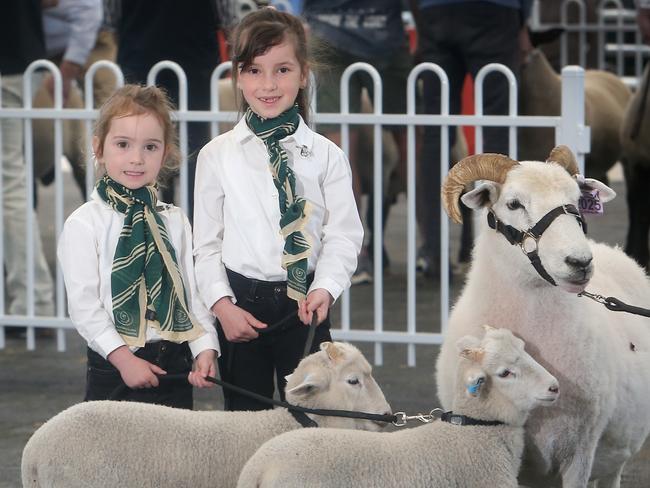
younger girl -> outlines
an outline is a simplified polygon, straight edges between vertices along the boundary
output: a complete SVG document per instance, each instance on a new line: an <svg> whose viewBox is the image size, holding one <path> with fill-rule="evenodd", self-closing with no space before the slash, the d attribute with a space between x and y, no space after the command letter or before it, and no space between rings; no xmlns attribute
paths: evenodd
<svg viewBox="0 0 650 488"><path fill-rule="evenodd" d="M132 389L125 399L192 409L192 385L199 387L213 386L203 378L215 374L214 358L219 346L211 315L201 302L196 291L191 242L191 231L187 218L179 208L158 202L156 182L160 172L171 168L179 158L168 98L159 88L127 85L114 93L101 108L93 139L93 149L98 164L106 173L97 183L90 200L70 215L66 222L58 244L58 257L64 274L71 320L88 344L86 400L106 399L122 382ZM188 373L191 385L184 380L159 382L157 374ZM193 356L195 372L191 373Z"/></svg>
<svg viewBox="0 0 650 488"><path fill-rule="evenodd" d="M217 330L224 347L219 362L222 378L239 386L271 398L274 392L274 370L282 399L284 395L285 376L293 371L301 358L308 332L308 326L315 312L319 323L312 349L330 338L328 308L350 283L363 237L363 231L352 192L350 167L344 153L330 141L315 133L307 127L309 67L305 34L301 21L289 14L266 8L247 15L235 29L233 43L233 73L238 93L243 96L244 116L233 129L209 142L199 153L195 188L194 241L198 287L204 302L218 319ZM226 410L259 410L270 406L226 391Z"/></svg>

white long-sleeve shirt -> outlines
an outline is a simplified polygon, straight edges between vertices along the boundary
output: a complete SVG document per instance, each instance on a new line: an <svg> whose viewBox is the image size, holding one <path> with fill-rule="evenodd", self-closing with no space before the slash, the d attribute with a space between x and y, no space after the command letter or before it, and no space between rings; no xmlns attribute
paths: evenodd
<svg viewBox="0 0 650 488"><path fill-rule="evenodd" d="M71 320L90 348L106 358L111 352L125 343L115 328L113 319L111 285L111 273L114 255L124 221L124 215L112 208L94 191L89 201L74 211L66 221L58 242L57 254L63 273L68 299L68 307ZM165 210L158 211L175 251L185 288L188 306L206 333L188 344L194 357L204 350L211 349L219 352L219 344L213 324L214 318L201 301L197 290L193 263L191 229L187 218L180 208L164 204ZM148 327L146 333L147 343L161 339L154 328ZM138 347L132 347L133 352Z"/></svg>
<svg viewBox="0 0 650 488"><path fill-rule="evenodd" d="M285 281L288 275L280 264L285 241L280 233L280 214L277 191L269 167L269 156L263 141L252 133L243 118L232 130L213 139L199 153L196 172L194 218L194 256L199 291L208 309L223 296L234 296L225 271L226 267L249 278L268 281ZM363 240L363 229L352 191L350 166L343 151L326 138L313 132L301 119L296 132L280 141L296 178L296 193L311 202L314 209L304 232L310 241L312 251L308 261L308 271L316 273L309 289L324 288L336 299L349 284Z"/></svg>
<svg viewBox="0 0 650 488"><path fill-rule="evenodd" d="M64 60L70 61L82 66L86 64L89 55L95 44L98 31L101 26L103 15L103 7L102 0L60 0L58 5L43 10L43 24L46 48L48 57L62 54Z"/></svg>

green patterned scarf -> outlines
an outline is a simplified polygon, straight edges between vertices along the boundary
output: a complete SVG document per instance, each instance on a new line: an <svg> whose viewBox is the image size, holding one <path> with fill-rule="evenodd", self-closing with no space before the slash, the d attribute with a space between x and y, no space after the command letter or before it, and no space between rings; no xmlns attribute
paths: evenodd
<svg viewBox="0 0 650 488"><path fill-rule="evenodd" d="M173 247L164 224L156 210L156 186L152 185L133 190L126 188L106 175L96 183L99 196L115 210L126 215L114 256L111 277L111 286L114 322L118 332L129 346L144 347L146 340L146 325L154 327L163 339L179 343L195 339L204 334L204 330L191 314L186 302L185 291Z"/></svg>
<svg viewBox="0 0 650 488"><path fill-rule="evenodd" d="M270 119L261 118L249 108L245 115L245 119L250 129L265 143L270 159L270 168L279 196L279 207L281 215L280 223L281 233L285 241L282 259L282 267L287 270L287 295L294 300L299 301L305 298L307 290L307 276L308 258L311 253L311 245L307 236L302 232L311 214L311 206L308 201L295 194L296 182L293 170L289 167L287 154L278 141L296 132L299 122L299 110L297 104L277 117Z"/></svg>

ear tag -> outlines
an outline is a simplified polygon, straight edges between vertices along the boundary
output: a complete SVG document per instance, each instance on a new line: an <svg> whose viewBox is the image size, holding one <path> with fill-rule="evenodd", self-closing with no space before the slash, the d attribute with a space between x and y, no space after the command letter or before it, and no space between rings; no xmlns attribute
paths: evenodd
<svg viewBox="0 0 650 488"><path fill-rule="evenodd" d="M582 214L602 215L604 211L604 207L599 197L599 191L595 189L584 189L581 191L581 195L579 199L579 209Z"/></svg>
<svg viewBox="0 0 650 488"><path fill-rule="evenodd" d="M476 396L480 387L484 381L485 380L481 377L480 377L472 384L467 385L467 389L469 393L473 396Z"/></svg>

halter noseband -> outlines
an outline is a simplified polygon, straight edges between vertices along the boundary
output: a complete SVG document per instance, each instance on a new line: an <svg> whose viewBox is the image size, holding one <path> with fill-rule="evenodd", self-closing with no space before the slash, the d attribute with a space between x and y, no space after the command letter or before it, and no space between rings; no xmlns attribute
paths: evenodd
<svg viewBox="0 0 650 488"><path fill-rule="evenodd" d="M541 260L538 254L538 242L544 232L558 216L566 214L575 217L583 231L586 233L586 227L584 221L577 208L572 203L554 208L545 215L532 227L525 231L521 231L509 225L500 222L492 209L489 209L487 215L487 222L489 227L504 235L510 244L515 245L519 245L523 252L529 259L531 263L540 276L554 286L558 286L542 265Z"/></svg>

